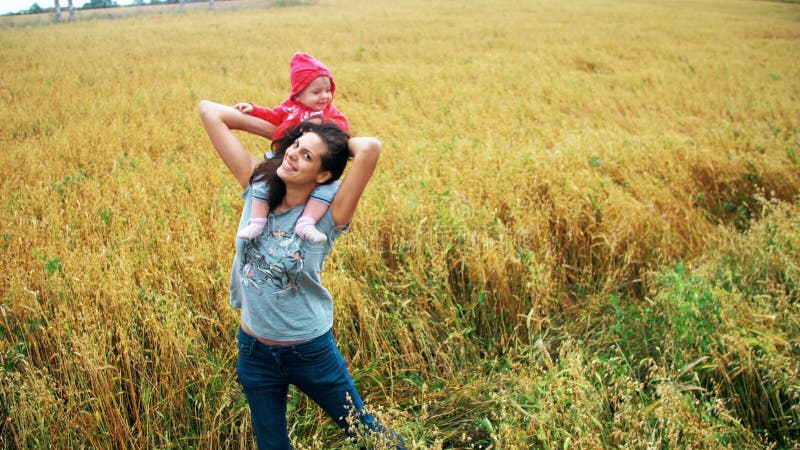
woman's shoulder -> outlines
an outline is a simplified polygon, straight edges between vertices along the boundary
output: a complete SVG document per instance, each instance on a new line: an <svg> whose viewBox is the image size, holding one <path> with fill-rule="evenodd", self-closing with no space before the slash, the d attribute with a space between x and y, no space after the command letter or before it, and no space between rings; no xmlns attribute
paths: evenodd
<svg viewBox="0 0 800 450"><path fill-rule="evenodd" d="M327 235L331 236L332 232L335 236L337 236L345 232L349 229L349 224L348 224L341 228L339 228L335 225L330 205L322 217L317 223L317 227Z"/></svg>

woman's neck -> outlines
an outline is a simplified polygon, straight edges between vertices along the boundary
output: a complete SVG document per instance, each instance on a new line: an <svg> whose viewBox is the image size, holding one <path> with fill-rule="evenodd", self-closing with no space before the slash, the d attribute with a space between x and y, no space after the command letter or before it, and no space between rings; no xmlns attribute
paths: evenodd
<svg viewBox="0 0 800 450"><path fill-rule="evenodd" d="M307 203L311 193L316 186L315 185L308 188L302 187L293 187L291 188L287 186L286 194L280 204L276 207L276 211L282 211L290 209L303 204Z"/></svg>

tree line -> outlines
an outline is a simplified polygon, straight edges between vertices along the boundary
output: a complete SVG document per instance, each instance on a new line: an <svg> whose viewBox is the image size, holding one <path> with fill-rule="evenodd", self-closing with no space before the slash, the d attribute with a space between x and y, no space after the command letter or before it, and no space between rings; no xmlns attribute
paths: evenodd
<svg viewBox="0 0 800 450"><path fill-rule="evenodd" d="M76 8L74 4L73 0L67 0L68 3L67 8L69 15L69 20L74 22L76 15L76 9L89 9L111 8L120 6L116 0L91 0ZM55 14L55 20L59 22L62 18L62 8L59 0L54 0L54 6L52 9L43 7L37 3L33 3L29 9L20 11L16 13L10 13L10 15L17 14L35 14L53 11ZM139 6L149 4L153 5L164 4L179 4L182 11L187 3L205 2L207 0L150 0L147 2L144 0L135 0L131 5ZM208 0L210 10L216 10L216 0Z"/></svg>

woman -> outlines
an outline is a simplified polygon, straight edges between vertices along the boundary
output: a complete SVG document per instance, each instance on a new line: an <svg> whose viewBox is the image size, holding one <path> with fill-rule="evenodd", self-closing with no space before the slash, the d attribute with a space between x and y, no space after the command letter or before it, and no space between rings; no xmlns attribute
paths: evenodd
<svg viewBox="0 0 800 450"><path fill-rule="evenodd" d="M238 340L239 356L236 370L250 406L257 443L260 449L290 449L286 418L287 389L293 383L318 404L350 435L356 434L357 429L379 432L384 431L375 418L367 412L331 333L333 321L333 300L320 281L320 271L337 238L345 231L376 166L381 148L380 142L373 138L350 138L335 125L304 122L272 145L276 158L260 161L245 149L232 130L243 130L269 137L272 130L260 120L223 105L203 100L198 107L205 129L220 157L245 190L243 196L245 203L239 227L247 226L252 199L251 182L264 179L268 182L270 212L264 233L254 240L237 240L236 253L231 276L231 306L241 309L241 323ZM314 189L320 184L332 182L340 177L350 156L353 164L326 213L316 226L328 236L327 242L315 243L301 239L293 234L294 225ZM402 440L393 432L383 433L387 439L395 440L397 448L402 448Z"/></svg>

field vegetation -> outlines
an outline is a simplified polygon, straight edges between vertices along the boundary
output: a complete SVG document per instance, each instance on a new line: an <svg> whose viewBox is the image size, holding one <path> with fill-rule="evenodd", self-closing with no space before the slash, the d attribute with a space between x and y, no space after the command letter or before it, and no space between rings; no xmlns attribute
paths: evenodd
<svg viewBox="0 0 800 450"><path fill-rule="evenodd" d="M541 1L537 0L324 0L297 6L139 15L0 27L0 448L254 448L246 402L235 377L237 312L228 307L228 280L242 193L212 149L197 116L198 101L279 103L289 90L288 62L294 51L307 51L327 63L337 79L336 106L348 115L355 135L377 135L384 145L380 166L349 232L327 263L325 280L337 301L334 331L366 401L413 448L753 448L791 449L800 446L800 12L798 4L732 0ZM291 437L298 449L357 448L301 394L290 392ZM269 141L241 134L244 144L257 155L267 150Z"/></svg>

